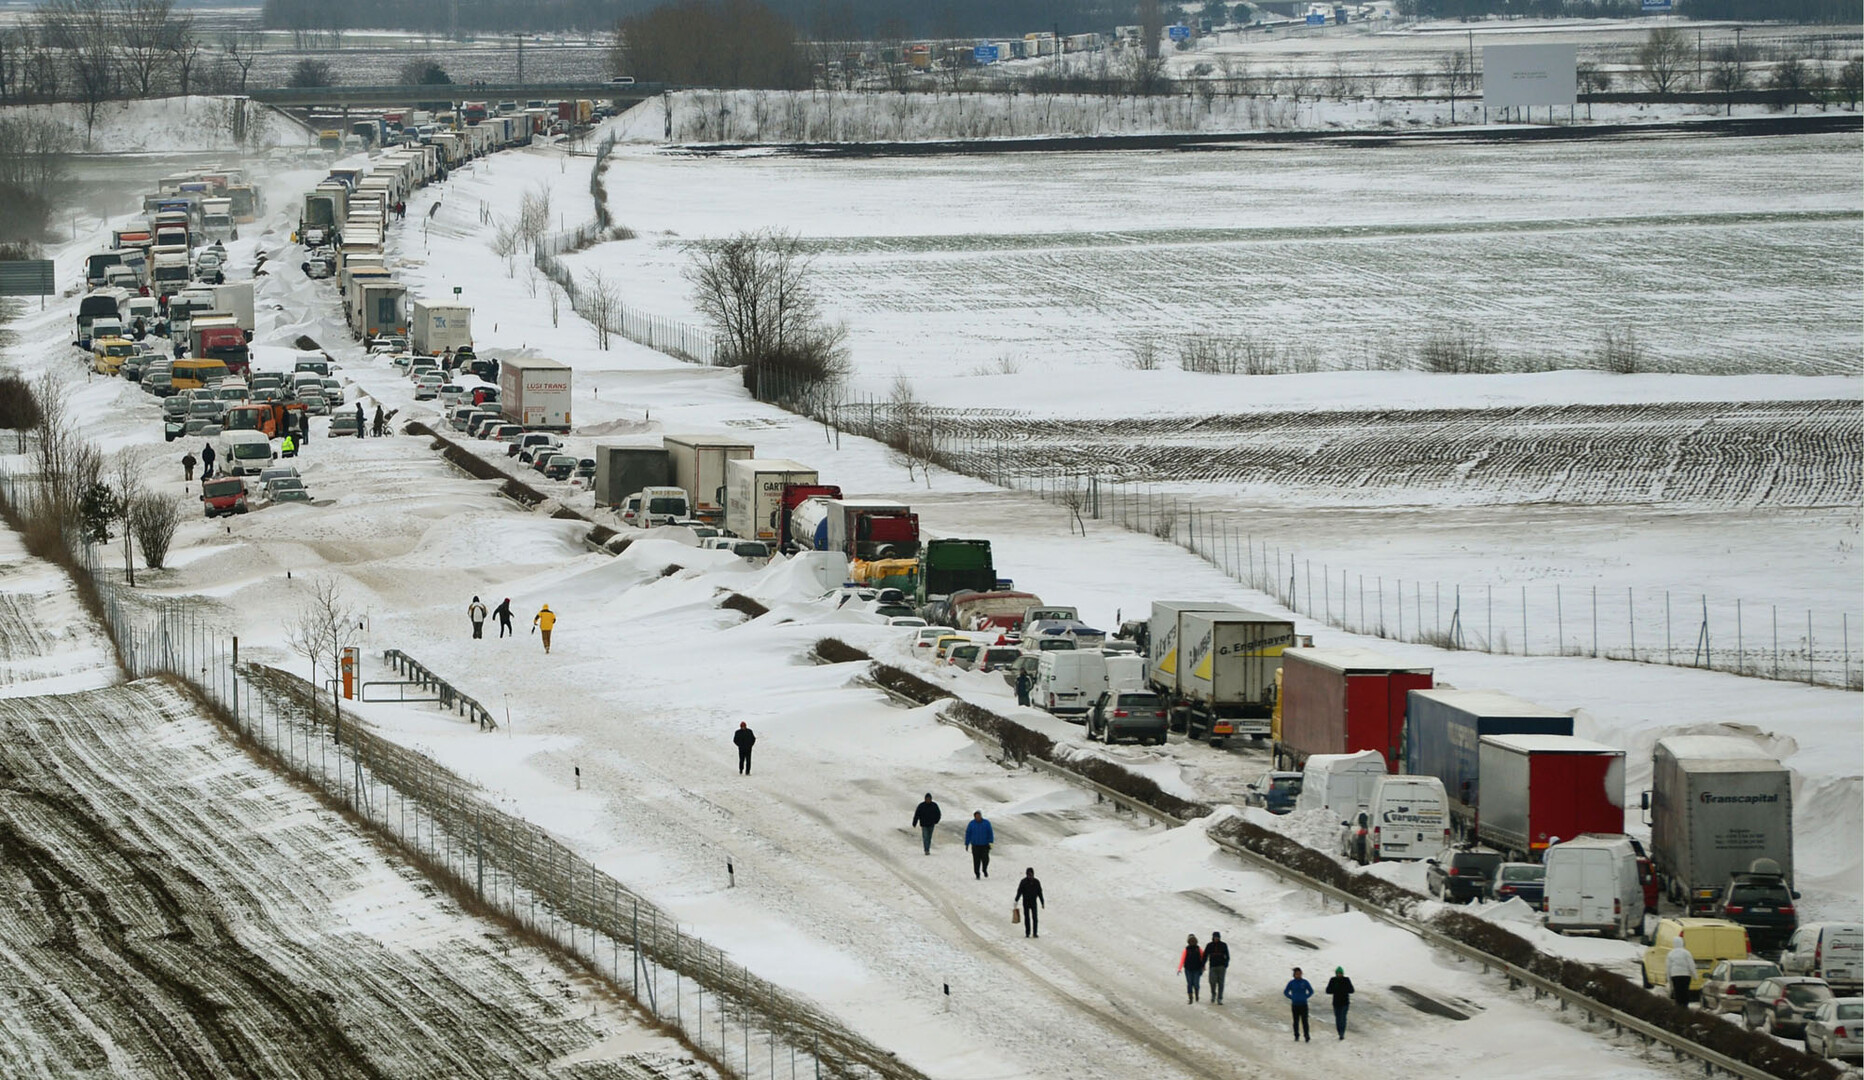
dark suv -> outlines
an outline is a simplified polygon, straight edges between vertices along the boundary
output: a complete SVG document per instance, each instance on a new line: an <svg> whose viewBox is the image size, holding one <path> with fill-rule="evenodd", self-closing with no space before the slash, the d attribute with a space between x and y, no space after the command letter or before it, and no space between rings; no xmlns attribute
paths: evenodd
<svg viewBox="0 0 1864 1080"><path fill-rule="evenodd" d="M1163 701L1153 693L1134 690L1101 693L1087 720L1087 736L1090 740L1098 738L1110 744L1129 738L1141 743L1150 742L1163 745L1167 738L1167 713Z"/></svg>
<svg viewBox="0 0 1864 1080"><path fill-rule="evenodd" d="M1794 894L1785 884L1783 876L1769 873L1744 873L1733 876L1714 912L1716 916L1735 922L1747 930L1752 951L1756 955L1776 958L1798 925Z"/></svg>
<svg viewBox="0 0 1864 1080"><path fill-rule="evenodd" d="M1427 860L1427 884L1431 893L1448 902L1465 903L1487 896L1491 878L1506 859L1502 853L1476 850L1446 849L1435 858Z"/></svg>

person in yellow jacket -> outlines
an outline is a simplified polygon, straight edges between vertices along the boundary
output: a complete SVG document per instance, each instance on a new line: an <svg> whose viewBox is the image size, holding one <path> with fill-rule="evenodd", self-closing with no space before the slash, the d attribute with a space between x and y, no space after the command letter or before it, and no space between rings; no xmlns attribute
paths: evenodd
<svg viewBox="0 0 1864 1080"><path fill-rule="evenodd" d="M552 630L557 619L546 603L534 617L533 626L533 631L541 631L542 644L547 655L550 651Z"/></svg>

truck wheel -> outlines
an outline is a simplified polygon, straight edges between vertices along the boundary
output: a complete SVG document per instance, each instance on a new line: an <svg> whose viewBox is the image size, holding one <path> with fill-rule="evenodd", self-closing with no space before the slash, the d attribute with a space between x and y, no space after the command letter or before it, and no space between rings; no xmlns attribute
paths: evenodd
<svg viewBox="0 0 1864 1080"><path fill-rule="evenodd" d="M1649 976L1648 969L1644 964L1640 963L1640 980L1644 989L1649 990L1654 988Z"/></svg>
<svg viewBox="0 0 1864 1080"><path fill-rule="evenodd" d="M1212 738L1208 740L1211 747L1220 749L1225 747L1227 743L1227 738L1217 737L1219 738Z"/></svg>

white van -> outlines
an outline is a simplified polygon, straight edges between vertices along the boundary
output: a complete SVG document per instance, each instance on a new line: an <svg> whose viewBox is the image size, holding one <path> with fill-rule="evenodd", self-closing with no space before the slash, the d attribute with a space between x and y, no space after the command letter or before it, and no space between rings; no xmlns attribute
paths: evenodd
<svg viewBox="0 0 1864 1080"><path fill-rule="evenodd" d="M642 528L650 528L689 518L689 506L686 493L683 489L675 487L649 487L628 497L624 502L620 515L622 522Z"/></svg>
<svg viewBox="0 0 1864 1080"><path fill-rule="evenodd" d="M1370 861L1395 860L1422 860L1451 845L1450 823L1447 797L1441 781L1437 777L1408 775L1385 775L1375 781L1368 803L1368 813L1371 830L1366 842Z"/></svg>
<svg viewBox="0 0 1864 1080"><path fill-rule="evenodd" d="M1795 931L1782 952L1780 963L1784 972L1790 975L1806 975L1822 978L1843 996L1847 992L1855 995L1864 984L1864 927L1856 923L1809 923L1801 926Z"/></svg>
<svg viewBox="0 0 1864 1080"><path fill-rule="evenodd" d="M1084 723L1087 713L1108 687L1108 671L1105 656L1097 651L1066 650L1040 653L1030 702L1058 717Z"/></svg>
<svg viewBox="0 0 1864 1080"><path fill-rule="evenodd" d="M1294 805L1295 811L1330 809L1338 816L1349 818L1370 808L1372 791L1378 780L1388 774L1383 755L1374 749L1348 754L1318 754L1309 756L1304 763L1302 785Z"/></svg>
<svg viewBox="0 0 1864 1080"><path fill-rule="evenodd" d="M1145 682L1145 658L1135 654L1103 655L1107 674L1107 687L1112 692L1128 691L1139 692L1147 689Z"/></svg>
<svg viewBox="0 0 1864 1080"><path fill-rule="evenodd" d="M1546 849L1542 859L1545 869L1543 904L1547 928L1557 933L1596 933L1619 940L1643 932L1644 896L1638 873L1638 853L1628 837L1586 836L1560 842Z"/></svg>
<svg viewBox="0 0 1864 1080"><path fill-rule="evenodd" d="M216 469L224 476L255 475L272 466L274 461L273 446L266 433L254 430L234 430L221 433L216 448Z"/></svg>

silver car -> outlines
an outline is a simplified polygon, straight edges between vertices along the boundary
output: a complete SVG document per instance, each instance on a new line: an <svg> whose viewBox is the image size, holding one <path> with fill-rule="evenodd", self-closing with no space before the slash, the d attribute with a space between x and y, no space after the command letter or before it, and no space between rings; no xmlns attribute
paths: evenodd
<svg viewBox="0 0 1864 1080"><path fill-rule="evenodd" d="M1806 1022L1805 1039L1807 1052L1819 1057L1864 1062L1864 998L1850 997L1823 1002Z"/></svg>
<svg viewBox="0 0 1864 1080"><path fill-rule="evenodd" d="M1743 1013L1746 1001L1761 982L1782 975L1780 967L1772 962L1759 959L1721 960L1709 972L1700 991L1700 1004L1704 1010L1716 1013Z"/></svg>

